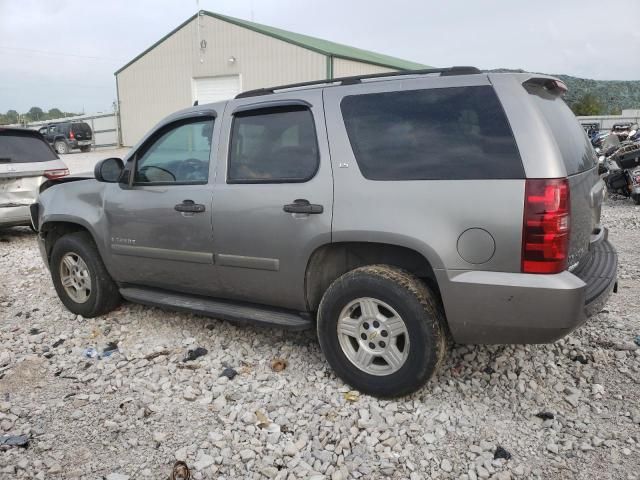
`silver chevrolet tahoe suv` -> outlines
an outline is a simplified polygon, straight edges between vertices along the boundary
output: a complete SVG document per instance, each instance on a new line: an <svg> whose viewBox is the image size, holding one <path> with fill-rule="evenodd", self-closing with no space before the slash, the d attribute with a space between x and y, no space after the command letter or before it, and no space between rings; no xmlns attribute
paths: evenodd
<svg viewBox="0 0 640 480"><path fill-rule="evenodd" d="M337 375L360 391L384 397L405 395L419 388L433 375L444 358L448 337L459 343L549 343L571 332L601 307L616 286L617 256L599 219L605 189L598 175L596 157L583 130L561 97L567 87L555 78L534 74L494 74L467 67L344 78L246 92L229 101L187 108L164 119L122 159L105 159L96 166L94 179L69 178L44 190L32 208L33 226L39 230L39 245L60 299L70 311L88 317L105 314L125 299L133 302L196 313L234 321L297 329L316 328L321 348Z"/></svg>

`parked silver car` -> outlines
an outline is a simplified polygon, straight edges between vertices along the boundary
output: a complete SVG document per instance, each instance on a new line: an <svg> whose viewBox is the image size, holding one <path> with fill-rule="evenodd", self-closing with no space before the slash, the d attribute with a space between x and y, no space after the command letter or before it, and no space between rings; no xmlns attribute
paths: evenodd
<svg viewBox="0 0 640 480"><path fill-rule="evenodd" d="M598 175L595 154L584 132L561 97L566 88L559 80L536 74L487 74L467 67L349 78L246 92L232 100L183 110L162 120L124 159L107 159L96 165L95 178L54 186L43 192L33 212L43 255L60 298L70 311L92 318L117 306L121 299L228 319L297 329L315 327L326 358L340 377L361 391L383 396L404 395L417 389L433 375L445 354L447 333L459 343L532 343L553 341L572 331L601 306L616 286L617 256L599 219L604 187Z"/></svg>
<svg viewBox="0 0 640 480"><path fill-rule="evenodd" d="M46 181L58 179L69 174L67 167L39 133L32 130L0 127L0 226L6 226L31 225L29 206L35 202L41 185Z"/></svg>

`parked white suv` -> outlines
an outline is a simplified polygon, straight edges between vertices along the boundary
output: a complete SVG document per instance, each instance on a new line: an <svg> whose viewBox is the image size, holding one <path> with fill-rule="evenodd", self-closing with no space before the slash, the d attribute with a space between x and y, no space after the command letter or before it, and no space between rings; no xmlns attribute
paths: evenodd
<svg viewBox="0 0 640 480"><path fill-rule="evenodd" d="M45 140L40 133L32 130L0 127L0 226L31 225L29 206L36 201L40 187L47 180L58 179L69 174L67 167Z"/></svg>

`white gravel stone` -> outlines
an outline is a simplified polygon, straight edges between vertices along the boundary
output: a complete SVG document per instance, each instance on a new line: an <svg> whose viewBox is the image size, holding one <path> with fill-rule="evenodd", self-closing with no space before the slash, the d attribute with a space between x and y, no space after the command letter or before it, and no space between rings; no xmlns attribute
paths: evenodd
<svg viewBox="0 0 640 480"><path fill-rule="evenodd" d="M174 459L187 462L194 480L244 478L361 480L371 478L447 479L568 478L587 471L592 478L634 478L637 474L639 409L633 401L640 397L640 351L631 344L639 332L640 318L634 306L640 296L640 208L626 201L608 199L603 211L605 224L618 251L620 287L604 309L568 337L549 345L511 346L454 346L439 372L424 389L404 399L382 400L361 394L352 402L344 399L350 389L332 373L322 356L314 332L292 332L236 326L217 320L125 303L115 311L91 320L69 314L57 298L49 274L38 255L34 237L26 228L0 230L0 366L0 374L0 427L2 434L31 433L31 447L0 452L0 478L93 478L113 471L105 478L167 479ZM107 358L86 359L81 354L86 347L101 351L111 341L118 343L119 353ZM181 362L186 348L205 347L209 353L193 362ZM274 357L287 359L288 368L276 374L269 368ZM497 444L513 454L512 460L492 460ZM218 375L228 366L239 372L233 380ZM544 421L534 415L551 411L556 418ZM584 365L571 359L578 354L590 360Z"/></svg>
<svg viewBox="0 0 640 480"><path fill-rule="evenodd" d="M205 454L201 454L197 459L194 464L194 468L198 471L201 471L214 464L214 459L212 456Z"/></svg>

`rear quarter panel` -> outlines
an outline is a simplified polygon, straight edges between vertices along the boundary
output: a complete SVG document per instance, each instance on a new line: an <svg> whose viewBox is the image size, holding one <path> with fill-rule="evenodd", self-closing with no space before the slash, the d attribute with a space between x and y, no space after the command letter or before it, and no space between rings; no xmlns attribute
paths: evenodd
<svg viewBox="0 0 640 480"><path fill-rule="evenodd" d="M566 160L572 165L576 159L564 159L562 149L557 142L557 137L574 146L564 155L580 156L592 155L590 143L581 137L585 135L576 118L575 121L565 105L554 118L557 124L555 132L534 101L534 95L527 93L522 84L534 75L530 74L507 75L501 74L493 74L489 77L508 116L523 162L527 178L568 178L570 190L570 240L568 264L570 269L576 265L588 250L591 234L600 222L600 213L603 196L603 184L599 177L595 160L592 167L577 173L567 172Z"/></svg>
<svg viewBox="0 0 640 480"><path fill-rule="evenodd" d="M365 88L361 85L324 89L326 114L334 176L334 211L332 235L333 242L352 241L366 241L388 243L414 249L427 258L435 270L465 270L520 271L521 232L524 186L524 180L462 180L378 181L368 180L361 174L349 141L340 109L340 102L347 95L411 89L483 85L490 84L486 75L467 75L452 77L437 77L369 82ZM467 262L457 252L457 242L461 234L471 228L482 228L491 234L495 242L495 252L489 261L479 265ZM438 155L436 150L427 154Z"/></svg>

